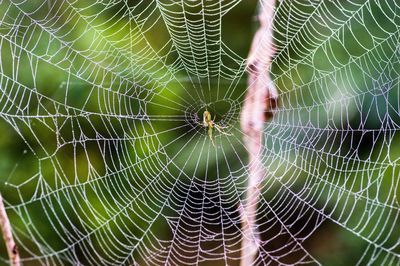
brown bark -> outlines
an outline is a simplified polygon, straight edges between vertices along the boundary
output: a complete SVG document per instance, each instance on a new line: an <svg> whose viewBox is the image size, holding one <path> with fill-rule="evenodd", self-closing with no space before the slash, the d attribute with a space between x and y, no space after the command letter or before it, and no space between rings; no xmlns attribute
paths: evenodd
<svg viewBox="0 0 400 266"><path fill-rule="evenodd" d="M11 227L6 211L1 193L0 194L0 225L8 254L10 262L10 265L15 266L19 266L20 264L20 259L18 249L13 237Z"/></svg>
<svg viewBox="0 0 400 266"><path fill-rule="evenodd" d="M248 59L248 89L241 114L241 127L244 134L244 142L249 154L249 171L248 181L245 198L245 205L241 211L243 238L242 243L241 266L246 266L253 265L259 248L260 240L258 234L256 219L258 201L259 201L262 180L265 175L265 170L262 164L262 136L264 123L273 116L274 109L277 107L278 99L278 93L270 77L270 69L271 59L275 52L273 41L273 31L272 27L274 11L275 0L263 0L258 18L261 25L254 36Z"/></svg>

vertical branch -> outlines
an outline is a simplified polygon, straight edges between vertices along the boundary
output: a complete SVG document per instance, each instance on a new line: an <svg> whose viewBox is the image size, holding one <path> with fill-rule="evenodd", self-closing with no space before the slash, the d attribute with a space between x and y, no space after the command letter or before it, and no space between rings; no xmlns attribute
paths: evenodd
<svg viewBox="0 0 400 266"><path fill-rule="evenodd" d="M261 183L265 173L262 163L262 136L264 123L272 117L274 109L277 107L278 97L278 93L269 75L271 60L275 52L273 41L273 20L275 0L262 0L258 18L260 26L255 34L253 40L248 58L248 88L240 118L241 127L244 133L244 142L249 154L249 174L244 206L241 210L241 216L243 236L242 245L241 266L246 266L253 265L259 248L260 241L257 228L256 220L257 206L260 195Z"/></svg>
<svg viewBox="0 0 400 266"><path fill-rule="evenodd" d="M0 194L0 225L5 243L8 254L10 261L10 265L15 266L19 266L20 264L20 259L18 251L17 246L14 241L14 239L12 233L11 226L6 212L1 193Z"/></svg>

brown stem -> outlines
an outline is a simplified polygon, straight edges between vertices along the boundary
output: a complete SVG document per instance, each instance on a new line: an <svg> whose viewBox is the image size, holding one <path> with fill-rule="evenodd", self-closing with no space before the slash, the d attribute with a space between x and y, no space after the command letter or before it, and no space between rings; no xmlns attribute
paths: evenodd
<svg viewBox="0 0 400 266"><path fill-rule="evenodd" d="M10 265L15 266L19 266L20 264L20 259L16 243L15 244L14 239L12 233L11 227L6 211L1 193L0 194L0 225L8 254L10 261Z"/></svg>
<svg viewBox="0 0 400 266"><path fill-rule="evenodd" d="M265 171L262 162L262 135L264 123L272 117L274 109L277 107L278 97L278 93L269 75L271 60L275 52L273 41L273 33L272 24L275 4L275 0L263 0L258 18L260 23L260 27L255 34L248 58L248 70L249 74L248 83L248 90L246 94L243 108L241 114L241 127L244 133L244 142L249 154L249 176L245 197L245 204L241 211L242 231L243 231L242 250L240 266L246 266L253 265L259 248L260 240L258 234L256 221L257 205L259 200L262 180L265 175Z"/></svg>

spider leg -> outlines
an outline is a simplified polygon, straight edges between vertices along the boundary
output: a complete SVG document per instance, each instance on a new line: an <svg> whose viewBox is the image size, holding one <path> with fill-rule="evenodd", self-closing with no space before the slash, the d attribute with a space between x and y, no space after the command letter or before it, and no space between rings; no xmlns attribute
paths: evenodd
<svg viewBox="0 0 400 266"><path fill-rule="evenodd" d="M212 127L209 127L208 130L208 135L211 141L213 146L216 147L213 139L212 132Z"/></svg>
<svg viewBox="0 0 400 266"><path fill-rule="evenodd" d="M221 129L225 129L229 127L228 126L224 126L219 125L217 126Z"/></svg>
<svg viewBox="0 0 400 266"><path fill-rule="evenodd" d="M222 127L216 124L215 123L215 127L218 131L219 132L225 135L232 136L232 134L230 133L224 132L223 129L228 127Z"/></svg>

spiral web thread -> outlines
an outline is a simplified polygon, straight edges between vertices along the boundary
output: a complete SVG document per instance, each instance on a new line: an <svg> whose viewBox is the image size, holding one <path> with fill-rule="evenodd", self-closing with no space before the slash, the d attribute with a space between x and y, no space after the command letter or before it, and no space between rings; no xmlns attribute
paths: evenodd
<svg viewBox="0 0 400 266"><path fill-rule="evenodd" d="M208 261L234 265L240 261L242 233L240 219L249 166L238 119L246 87L246 59L234 51L226 35L225 17L241 5L241 1L208 1L204 0L106 1L21 1L0 1L0 116L23 141L28 159L23 166L30 175L11 175L4 186L7 208L23 261L49 265L193 265ZM363 250L354 252L359 264L400 264L399 195L400 121L399 92L400 50L399 41L400 9L396 1L354 1L280 1L277 5L272 19L276 54L272 61L272 79L280 92L280 105L273 120L265 125L263 160L266 173L263 182L254 237L260 239L257 257L258 264L322 263L307 242L318 238L321 226L328 223L348 233L361 243ZM215 121L231 136L214 132L215 148L201 122L204 109L216 115Z"/></svg>

